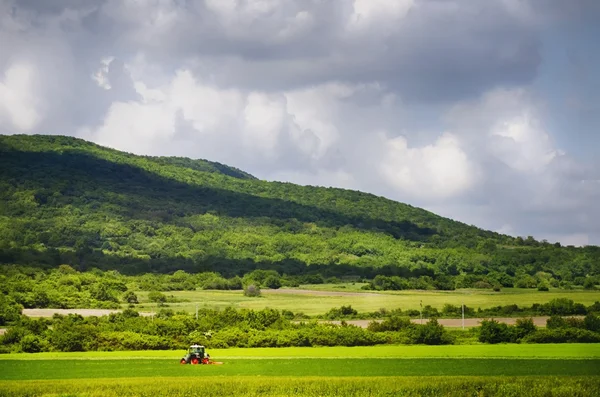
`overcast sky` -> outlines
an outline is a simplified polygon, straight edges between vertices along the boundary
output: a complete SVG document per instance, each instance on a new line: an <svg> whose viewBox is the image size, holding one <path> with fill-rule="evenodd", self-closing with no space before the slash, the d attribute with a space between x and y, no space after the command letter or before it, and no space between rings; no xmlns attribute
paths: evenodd
<svg viewBox="0 0 600 397"><path fill-rule="evenodd" d="M441 215L492 230L575 245L600 244L600 50L600 0L243 0L1 0L0 5L0 134L33 133L72 135L136 154L175 155L208 159L238 167L262 179L357 189L426 208Z"/></svg>

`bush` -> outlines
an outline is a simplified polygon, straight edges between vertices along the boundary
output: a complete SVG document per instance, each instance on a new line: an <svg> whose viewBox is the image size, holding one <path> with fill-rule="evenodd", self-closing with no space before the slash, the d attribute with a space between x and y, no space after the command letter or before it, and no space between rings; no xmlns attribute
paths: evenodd
<svg viewBox="0 0 600 397"><path fill-rule="evenodd" d="M271 289L279 289L281 286L281 282L279 277L271 275L266 278L264 282L264 286Z"/></svg>
<svg viewBox="0 0 600 397"><path fill-rule="evenodd" d="M473 285L474 288L479 289L491 289L492 287L493 286L489 283L485 281L478 281L473 284Z"/></svg>
<svg viewBox="0 0 600 397"><path fill-rule="evenodd" d="M138 304L138 298L136 294L132 291L127 291L123 296L123 300L125 303L134 304Z"/></svg>
<svg viewBox="0 0 600 397"><path fill-rule="evenodd" d="M513 329L514 338L517 341L519 341L525 337L535 332L536 332L537 328L533 322L532 318L518 318Z"/></svg>
<svg viewBox="0 0 600 397"><path fill-rule="evenodd" d="M436 319L431 319L424 325L418 325L413 328L412 335L413 343L419 344L434 345L452 344L453 340L442 325L440 325Z"/></svg>
<svg viewBox="0 0 600 397"><path fill-rule="evenodd" d="M480 342L493 344L511 342L512 336L508 325L504 323L500 323L493 319L491 320L482 320L479 335L479 340Z"/></svg>
<svg viewBox="0 0 600 397"><path fill-rule="evenodd" d="M167 296L162 293L158 291L153 291L148 294L148 299L152 302L158 303L158 305L163 305L167 300Z"/></svg>
<svg viewBox="0 0 600 397"><path fill-rule="evenodd" d="M244 288L244 295L250 297L256 297L261 296L261 291L259 285L250 284L245 287Z"/></svg>
<svg viewBox="0 0 600 397"><path fill-rule="evenodd" d="M600 332L600 317L590 313L590 314L586 315L586 316L583 321L585 329L591 331L596 332Z"/></svg>
<svg viewBox="0 0 600 397"><path fill-rule="evenodd" d="M45 341L38 336L30 334L23 336L20 342L20 346L22 351L28 353L35 353L43 351L45 345Z"/></svg>
<svg viewBox="0 0 600 397"><path fill-rule="evenodd" d="M367 329L374 332L399 331L414 327L415 325L411 323L410 318L395 316L391 316L380 322L374 321L370 322Z"/></svg>
<svg viewBox="0 0 600 397"><path fill-rule="evenodd" d="M583 288L586 290L595 290L596 288L596 283L593 277L588 277L583 284Z"/></svg>
<svg viewBox="0 0 600 397"><path fill-rule="evenodd" d="M538 291L549 291L549 287L548 284L544 283L540 283L537 288Z"/></svg>
<svg viewBox="0 0 600 397"><path fill-rule="evenodd" d="M584 329L570 328L561 328L557 329L540 329L524 338L522 342L529 343L600 343L600 335L596 333Z"/></svg>
<svg viewBox="0 0 600 397"><path fill-rule="evenodd" d="M20 318L23 306L17 303L11 298L6 296L0 292L0 325L4 325L10 322L18 320Z"/></svg>

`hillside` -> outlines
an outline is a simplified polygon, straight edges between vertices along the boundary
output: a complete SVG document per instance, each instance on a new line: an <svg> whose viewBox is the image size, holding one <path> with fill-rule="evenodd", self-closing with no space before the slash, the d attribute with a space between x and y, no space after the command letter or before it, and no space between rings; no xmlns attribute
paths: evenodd
<svg viewBox="0 0 600 397"><path fill-rule="evenodd" d="M289 274L319 273L328 276L356 275L371 278L378 274L407 277L484 276L503 285L512 284L517 277L536 276L539 283L539 272L544 272L549 280L582 283L585 277L598 275L600 267L600 250L596 247L572 248L497 234L445 218L415 207L357 191L262 181L244 172L218 163L183 158L138 156L106 148L69 136L0 136L0 262L45 267L68 264L81 271L92 268L117 269L123 273L170 272L180 269L192 272L215 271L227 276L241 275L257 268L270 269Z"/></svg>

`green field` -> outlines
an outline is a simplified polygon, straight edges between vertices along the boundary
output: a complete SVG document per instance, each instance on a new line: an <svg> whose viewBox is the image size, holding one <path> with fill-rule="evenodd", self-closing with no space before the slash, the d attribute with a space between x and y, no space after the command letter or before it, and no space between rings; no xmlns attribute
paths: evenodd
<svg viewBox="0 0 600 397"><path fill-rule="evenodd" d="M0 396L62 395L67 396L180 396L193 394L206 385L208 391L223 395L262 396L305 395L322 396L335 395L356 396L360 395L451 396L475 395L480 396L596 396L600 390L600 345L561 344L554 345L406 346L258 349L211 349L210 355L223 365L205 366L179 365L178 360L184 351L104 352L19 354L1 356L0 361Z"/></svg>
<svg viewBox="0 0 600 397"><path fill-rule="evenodd" d="M0 361L0 380L37 380L135 377L232 376L312 376L341 377L345 376L362 377L385 376L485 376L489 375L502 376L591 376L600 374L600 359L518 359L488 358L414 358L410 359L396 358L328 358L248 359L240 358L223 360L224 365L195 366L178 364L178 356L171 361L156 359L116 360L40 360L32 361L20 360Z"/></svg>
<svg viewBox="0 0 600 397"><path fill-rule="evenodd" d="M420 303L440 309L446 304L460 305L462 303L469 307L478 308L487 308L502 305L517 304L521 307L530 306L535 303L546 303L555 298L566 298L589 306L600 299L600 291L560 290L556 289L545 292L528 289L504 289L500 292L485 290L465 289L453 291L428 291L420 290L375 292L377 291L360 291L355 284L327 284L325 285L310 285L301 287L314 290L314 293L279 293L263 289L263 296L255 298L244 297L241 291L221 291L209 290L187 291L170 291L164 293L187 301L185 302L168 304L170 308L191 312L195 310L196 305L201 308L224 308L229 306L237 308L262 309L268 307L281 310L285 309L310 315L324 314L333 307L349 305L360 312L373 312L383 308L390 310L398 308L404 310L420 308ZM144 311L157 309L155 304L150 303L147 298L147 292L138 292L141 304L137 308ZM322 291L340 295L323 296Z"/></svg>
<svg viewBox="0 0 600 397"><path fill-rule="evenodd" d="M476 396L537 397L541 396L566 397L586 397L599 395L600 383L597 377L555 377L551 376L537 377L509 377L503 376L469 377L343 377L234 377L210 376L202 377L190 376L177 378L156 377L150 381L146 378L122 378L117 380L97 379L37 381L0 381L0 396L72 396L99 397L162 396L187 397L197 395L242 396L361 396L400 396L409 397L426 396L435 397L440 396L453 397Z"/></svg>
<svg viewBox="0 0 600 397"><path fill-rule="evenodd" d="M586 358L600 359L600 344L547 344L453 345L437 346L415 345L392 345L365 347L300 347L278 348L248 348L210 349L211 356L216 360L221 360L243 358L248 359L281 358L405 358L542 358L551 359L574 358L582 359ZM25 353L1 355L0 361L17 360L29 360L94 359L131 359L143 358L176 360L184 351L120 351L110 352L102 351L55 353L48 352L31 354Z"/></svg>

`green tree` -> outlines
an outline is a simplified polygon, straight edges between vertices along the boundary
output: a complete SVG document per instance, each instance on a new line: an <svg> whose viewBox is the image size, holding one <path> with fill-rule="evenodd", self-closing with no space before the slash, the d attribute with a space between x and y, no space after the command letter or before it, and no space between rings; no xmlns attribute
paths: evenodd
<svg viewBox="0 0 600 397"><path fill-rule="evenodd" d="M137 295L132 291L127 291L123 296L123 300L124 302L132 305L137 304L139 303Z"/></svg>
<svg viewBox="0 0 600 397"><path fill-rule="evenodd" d="M151 291L148 295L148 299L152 302L156 303L160 306L164 305L166 303L167 299L166 295L158 291Z"/></svg>

